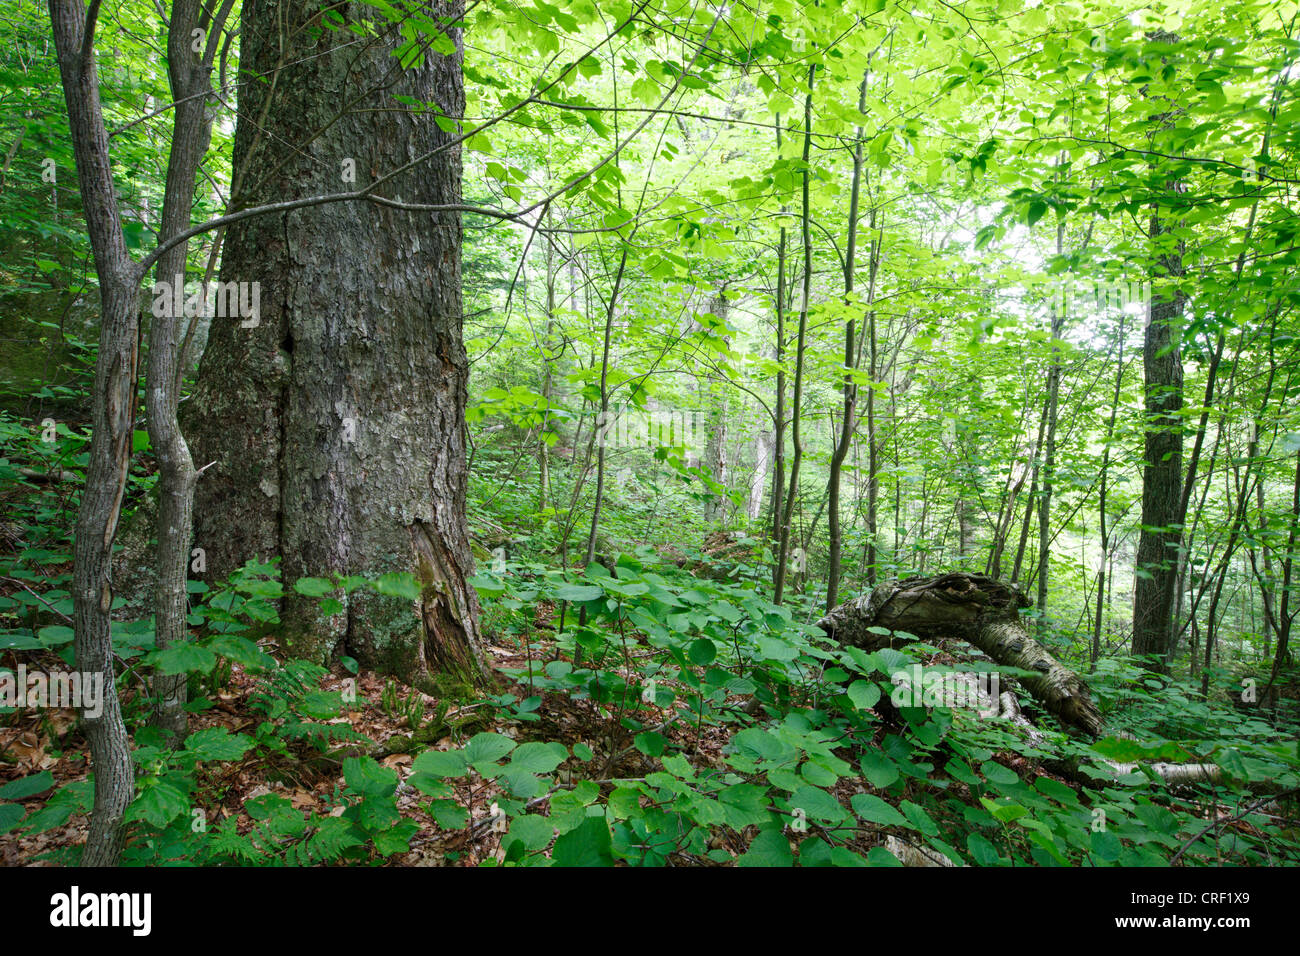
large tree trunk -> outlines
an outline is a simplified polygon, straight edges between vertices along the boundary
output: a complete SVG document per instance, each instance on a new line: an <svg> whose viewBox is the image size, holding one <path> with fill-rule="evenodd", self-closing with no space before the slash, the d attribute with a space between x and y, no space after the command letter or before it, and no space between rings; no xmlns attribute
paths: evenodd
<svg viewBox="0 0 1300 956"><path fill-rule="evenodd" d="M257 320L214 320L187 426L199 462L214 463L200 483L196 506L196 543L206 549L210 575L220 578L250 559L280 555L287 593L283 613L287 651L320 661L344 649L366 665L411 678L446 670L472 682L482 679L476 596L467 579L473 567L465 523L466 464L464 426L467 360L461 337L460 224L456 214L405 211L380 204L346 201L238 221L229 228L222 281L261 284ZM393 54L403 42L395 26L364 4L344 4L336 11L373 39L319 26L317 3L245 4L240 65L244 73L234 162L245 185L232 207L360 188L423 156L431 159L386 181L377 194L406 203L453 204L461 195L461 154L429 110L413 111L398 101L409 97L455 119L463 113L460 28L451 27L407 70ZM417 612L408 600L361 589L341 597L345 609L327 618L288 585L301 576L415 572L421 589ZM462 4L419 2L410 5L436 21L458 23Z"/></svg>
<svg viewBox="0 0 1300 956"><path fill-rule="evenodd" d="M888 644L896 638L871 632L872 627L905 632L923 639L957 637L972 643L996 662L1039 674L1020 679L1025 688L1062 722L1096 736L1102 732L1103 722L1090 696L1086 682L1059 663L1028 635L1020 620L1019 609L1030 606L1029 598L1015 587L982 575L954 573L927 578L912 578L882 584L869 593L838 606L817 623L833 640L871 650Z"/></svg>

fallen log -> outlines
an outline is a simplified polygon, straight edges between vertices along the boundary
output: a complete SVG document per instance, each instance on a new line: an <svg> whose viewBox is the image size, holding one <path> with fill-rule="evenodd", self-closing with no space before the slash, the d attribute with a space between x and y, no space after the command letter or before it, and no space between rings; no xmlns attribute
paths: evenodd
<svg viewBox="0 0 1300 956"><path fill-rule="evenodd" d="M1105 726L1082 677L1059 663L1030 636L1020 621L1019 610L1031 605L1029 598L1013 585L984 576L957 572L933 577L916 577L881 584L870 593L838 605L817 623L835 641L870 651L899 640L894 631L925 639L956 637L973 644L997 663L1035 673L1019 679L1027 691L1064 723L1097 738Z"/></svg>

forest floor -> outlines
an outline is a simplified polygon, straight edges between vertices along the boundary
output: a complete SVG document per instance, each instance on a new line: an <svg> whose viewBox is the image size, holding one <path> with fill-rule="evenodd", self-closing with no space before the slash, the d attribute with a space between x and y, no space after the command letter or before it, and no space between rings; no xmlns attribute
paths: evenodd
<svg viewBox="0 0 1300 956"><path fill-rule="evenodd" d="M370 747L345 746L324 755L304 744L293 749L290 756L272 760L258 753L198 775L206 826L212 828L232 815L239 818L238 831L245 836L256 824L243 808L246 802L271 793L289 799L297 811L341 815L346 806L336 798L342 787L342 760L366 752L398 774L397 810L419 826L408 852L373 861L380 866L478 865L489 858L502 858L502 834L492 829L492 804L503 794L499 784L472 774L455 784L455 802L467 811L470 825L456 830L443 829L429 812L429 800L407 783L415 756L409 719L384 700L422 698L425 713L434 713L441 701L412 687L366 672L352 679L339 667L319 684L322 691L355 692L355 698L332 723L344 723L375 743ZM440 751L459 747L471 734L489 729L522 742L532 740L591 746L605 787L659 770L658 762L637 750L616 709L559 693L545 692L534 723L516 720L485 698L452 704L443 717L446 729L427 745ZM0 785L45 770L54 775L53 787L27 798L35 808L55 789L88 779L86 741L77 728L77 712L67 708L16 712L0 728ZM190 732L222 727L231 733L250 732L264 717L250 706L263 681L235 663L228 680L204 710L191 715ZM41 833L0 839L0 865L53 865L85 841L89 817L76 813L66 824ZM501 670L524 671L562 658L557 646L540 631L530 647L489 644L484 647L501 693L532 696L528 680L512 681ZM680 721L656 728L697 766L726 770L724 751L734 727ZM721 830L709 847L739 857L755 833ZM843 778L832 792L846 804L854 794L869 789L863 779ZM861 854L882 842L882 833L865 834L850 847ZM1012 770L1023 770L1024 757L998 753L997 758ZM552 793L535 799L540 804L567 784L566 766L560 766ZM682 864L720 865L693 856Z"/></svg>

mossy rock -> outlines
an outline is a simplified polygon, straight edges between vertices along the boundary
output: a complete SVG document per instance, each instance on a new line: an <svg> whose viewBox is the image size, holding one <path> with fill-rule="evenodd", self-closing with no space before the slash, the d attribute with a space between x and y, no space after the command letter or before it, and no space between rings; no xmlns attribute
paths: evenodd
<svg viewBox="0 0 1300 956"><path fill-rule="evenodd" d="M391 754L400 754L409 753L415 749L416 741L411 736L398 734L388 738L383 745L385 752Z"/></svg>

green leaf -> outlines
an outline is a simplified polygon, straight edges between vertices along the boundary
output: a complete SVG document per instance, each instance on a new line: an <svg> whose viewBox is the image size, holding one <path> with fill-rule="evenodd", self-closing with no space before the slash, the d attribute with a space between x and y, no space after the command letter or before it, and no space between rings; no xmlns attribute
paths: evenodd
<svg viewBox="0 0 1300 956"><path fill-rule="evenodd" d="M413 574L406 572L391 572L381 576L370 583L372 588L378 593L413 601L418 600L421 594L420 588Z"/></svg>
<svg viewBox="0 0 1300 956"><path fill-rule="evenodd" d="M0 834L6 833L13 829L25 817L25 809L20 804L12 803L0 804Z"/></svg>
<svg viewBox="0 0 1300 956"><path fill-rule="evenodd" d="M1161 741L1147 744L1133 739L1112 736L1094 742L1091 746L1095 752L1116 762L1127 763L1151 761L1162 761L1179 762L1192 756L1185 748L1173 742Z"/></svg>
<svg viewBox="0 0 1300 956"><path fill-rule="evenodd" d="M1019 783L1020 779L1015 772L994 761L990 760L982 763L979 770L989 782L1001 785L1009 785Z"/></svg>
<svg viewBox="0 0 1300 956"><path fill-rule="evenodd" d="M604 592L601 587L593 585L580 585L569 584L559 587L555 592L555 598L562 601L579 602L585 602L594 600L604 596Z"/></svg>
<svg viewBox="0 0 1300 956"><path fill-rule="evenodd" d="M1000 855L992 843L983 836L977 833L970 833L967 838L967 848L976 864L980 866L990 866L999 865Z"/></svg>
<svg viewBox="0 0 1300 956"><path fill-rule="evenodd" d="M761 758L768 759L776 759L793 753L793 748L778 739L767 731L757 728L748 728L734 735L732 742L739 749L750 752Z"/></svg>
<svg viewBox="0 0 1300 956"><path fill-rule="evenodd" d="M435 800L430 805L429 810L438 826L447 830L457 830L465 828L469 821L469 812L452 800Z"/></svg>
<svg viewBox="0 0 1300 956"><path fill-rule="evenodd" d="M1090 835L1090 839L1092 854L1102 861L1110 863L1118 860L1123 849L1120 839L1115 834L1108 831L1099 831L1093 830Z"/></svg>
<svg viewBox="0 0 1300 956"><path fill-rule="evenodd" d="M342 693L337 691L313 690L303 695L298 705L299 712L308 717L320 720L328 720L337 717L342 708Z"/></svg>
<svg viewBox="0 0 1300 956"><path fill-rule="evenodd" d="M611 834L604 815L586 817L578 826L556 839L552 852L553 865L563 867L607 867L613 865Z"/></svg>
<svg viewBox="0 0 1300 956"><path fill-rule="evenodd" d="M806 785L798 788L790 795L789 802L792 809L802 809L807 818L837 823L843 820L846 815L844 808L833 796L821 788Z"/></svg>
<svg viewBox="0 0 1300 956"><path fill-rule="evenodd" d="M737 867L789 867L793 865L794 858L787 839L780 829L766 829L759 832L750 844L748 850L736 860Z"/></svg>
<svg viewBox="0 0 1300 956"><path fill-rule="evenodd" d="M316 577L305 577L297 580L293 585L295 592L308 597L322 597L334 591L336 586L327 579Z"/></svg>
<svg viewBox="0 0 1300 956"><path fill-rule="evenodd" d="M651 757L658 757L663 754L668 742L666 737L654 731L645 731L634 736L634 744L637 750Z"/></svg>
<svg viewBox="0 0 1300 956"><path fill-rule="evenodd" d="M73 812L73 807L49 805L33 813L22 822L22 829L29 835L39 834L67 823Z"/></svg>
<svg viewBox="0 0 1300 956"><path fill-rule="evenodd" d="M869 866L876 867L899 867L903 866L902 862L882 846L877 846L870 849L867 856L867 862Z"/></svg>
<svg viewBox="0 0 1300 956"><path fill-rule="evenodd" d="M907 819L909 827L930 836L938 836L939 832L938 826L924 809L911 801L904 800L900 803L899 808Z"/></svg>
<svg viewBox="0 0 1300 956"><path fill-rule="evenodd" d="M914 661L908 655L894 648L880 648L874 652L880 671L886 674L890 675L911 665Z"/></svg>
<svg viewBox="0 0 1300 956"><path fill-rule="evenodd" d="M23 777L0 786L0 799L9 800L21 800L39 793L51 788L54 782L51 771L43 771L36 774Z"/></svg>
<svg viewBox="0 0 1300 956"><path fill-rule="evenodd" d="M688 649L688 658L694 665L706 665L712 662L717 656L717 649L715 644L707 638L701 638L692 642Z"/></svg>
<svg viewBox="0 0 1300 956"><path fill-rule="evenodd" d="M0 634L0 650L41 650L46 646L29 634L17 632L6 634Z"/></svg>
<svg viewBox="0 0 1300 956"><path fill-rule="evenodd" d="M553 828L548 818L533 814L516 817L512 822L506 838L503 842L503 846L513 841L519 841L529 852L543 849L550 843L553 833Z"/></svg>
<svg viewBox="0 0 1300 956"><path fill-rule="evenodd" d="M409 839L418 831L419 827L413 820L402 820L391 827L372 834L372 841L377 851L382 856L387 856L404 853L410 850Z"/></svg>
<svg viewBox="0 0 1300 956"><path fill-rule="evenodd" d="M414 772L407 778L406 783L428 796L442 799L451 798L454 794L454 788L440 777L428 773Z"/></svg>
<svg viewBox="0 0 1300 956"><path fill-rule="evenodd" d="M860 765L866 779L873 787L882 788L889 786L897 780L900 775L898 767L892 759L878 749L873 748L866 751L860 761Z"/></svg>
<svg viewBox="0 0 1300 956"><path fill-rule="evenodd" d="M860 819L886 826L909 826L908 820L893 807L877 796L869 794L856 794L851 799L851 805Z"/></svg>
<svg viewBox="0 0 1300 956"><path fill-rule="evenodd" d="M222 634L212 639L208 646L211 651L232 661L253 669L268 669L275 666L275 659L260 649L254 641L236 634Z"/></svg>
<svg viewBox="0 0 1300 956"><path fill-rule="evenodd" d="M457 777L465 775L470 767L464 751L458 750L447 751L427 750L418 755L412 763L413 771L439 777Z"/></svg>
<svg viewBox="0 0 1300 956"><path fill-rule="evenodd" d="M216 664L216 655L206 647L198 645L190 641L182 641L154 654L153 663L161 675L176 675L193 672L208 674Z"/></svg>
<svg viewBox="0 0 1300 956"><path fill-rule="evenodd" d="M163 828L174 819L189 810L189 801L182 791L168 783L158 782L151 786L146 786L129 808L128 817L132 819L142 819L158 828Z"/></svg>
<svg viewBox="0 0 1300 956"><path fill-rule="evenodd" d="M512 796L524 799L530 799L540 795L545 790L545 786L537 775L523 768L509 763L499 774L496 778Z"/></svg>
<svg viewBox="0 0 1300 956"><path fill-rule="evenodd" d="M757 640L760 653L765 660L789 662L797 659L799 655L799 650L783 640L765 636L761 636Z"/></svg>
<svg viewBox="0 0 1300 956"><path fill-rule="evenodd" d="M516 767L530 772L543 774L553 772L569 755L563 744L555 743L528 742L518 747L511 756L510 767Z"/></svg>
<svg viewBox="0 0 1300 956"><path fill-rule="evenodd" d="M348 786L355 792L368 796L388 796L395 791L398 780L396 772L379 764L373 757L345 758L343 765L343 775Z"/></svg>
<svg viewBox="0 0 1300 956"><path fill-rule="evenodd" d="M231 734L226 728L218 727L200 730L188 735L185 744L185 749L194 754L201 760L238 760L254 745L252 739L244 734Z"/></svg>
<svg viewBox="0 0 1300 956"><path fill-rule="evenodd" d="M72 628L61 625L52 625L40 629L38 635L40 642L46 647L54 647L69 643L74 639L74 632Z"/></svg>
<svg viewBox="0 0 1300 956"><path fill-rule="evenodd" d="M856 680L847 689L847 693L854 706L860 710L868 710L880 701L881 695L880 687L875 682L863 680Z"/></svg>
<svg viewBox="0 0 1300 956"><path fill-rule="evenodd" d="M1226 748L1215 755L1214 759L1216 764L1223 770L1226 776L1233 780L1243 782L1248 780L1250 775L1240 752L1234 748ZM0 796L4 796L1 791Z"/></svg>
<svg viewBox="0 0 1300 956"><path fill-rule="evenodd" d="M483 763L496 761L511 752L516 746L515 741L504 735L492 732L482 732L471 738L465 748L465 758L472 767Z"/></svg>
<svg viewBox="0 0 1300 956"><path fill-rule="evenodd" d="M981 802L998 822L1007 823L1012 822L1029 814L1029 810L1020 804L1014 803L1001 804L985 797L980 797Z"/></svg>

